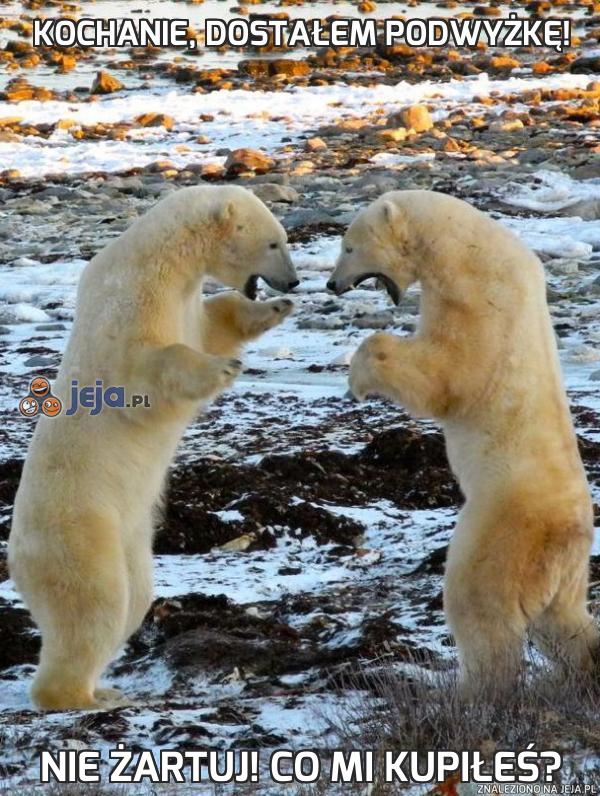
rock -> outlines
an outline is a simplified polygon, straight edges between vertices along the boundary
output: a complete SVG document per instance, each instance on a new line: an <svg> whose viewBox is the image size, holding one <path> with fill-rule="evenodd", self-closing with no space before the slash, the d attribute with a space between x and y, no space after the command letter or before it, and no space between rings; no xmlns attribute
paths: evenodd
<svg viewBox="0 0 600 796"><path fill-rule="evenodd" d="M496 72L501 71L508 71L521 66L520 62L518 60L507 55L501 55L497 56L493 56L488 60L487 65L489 69Z"/></svg>
<svg viewBox="0 0 600 796"><path fill-rule="evenodd" d="M526 149L518 155L519 163L525 164L529 163L535 165L543 162L547 160L549 156L548 152L540 148L532 148L530 149Z"/></svg>
<svg viewBox="0 0 600 796"><path fill-rule="evenodd" d="M580 217L584 220L595 220L600 219L600 199L586 199L569 206L562 211L562 215L571 217L576 216Z"/></svg>
<svg viewBox="0 0 600 796"><path fill-rule="evenodd" d="M8 83L5 91L0 92L0 99L10 102L19 102L33 99L43 101L54 98L54 94L51 90L44 87L40 87L30 84L25 78L15 78Z"/></svg>
<svg viewBox="0 0 600 796"><path fill-rule="evenodd" d="M24 367L33 368L54 367L56 364L55 360L51 359L51 358L39 355L34 355L26 360L24 363Z"/></svg>
<svg viewBox="0 0 600 796"><path fill-rule="evenodd" d="M172 161L168 160L159 160L151 163L144 167L143 171L147 173L159 173L169 172L176 169L175 165Z"/></svg>
<svg viewBox="0 0 600 796"><path fill-rule="evenodd" d="M276 59L254 59L242 60L238 65L238 71L242 74L249 75L253 77L269 77L281 75L292 77L305 76L311 73L311 68L306 61L282 58Z"/></svg>
<svg viewBox="0 0 600 796"><path fill-rule="evenodd" d="M293 203L299 200L299 194L293 187L282 185L275 183L263 183L252 187L254 194L263 201Z"/></svg>
<svg viewBox="0 0 600 796"><path fill-rule="evenodd" d="M286 346L280 346L282 347L262 348L257 351L258 355L269 359L282 360L294 360L294 352Z"/></svg>
<svg viewBox="0 0 600 796"><path fill-rule="evenodd" d="M395 142L400 142L405 140L407 136L407 129L404 127L400 127L396 128L388 128L376 131L376 136L381 139L390 141Z"/></svg>
<svg viewBox="0 0 600 796"><path fill-rule="evenodd" d="M286 229L290 230L299 227L317 226L335 223L335 219L327 210L319 208L309 208L303 207L292 211L285 216L282 222Z"/></svg>
<svg viewBox="0 0 600 796"><path fill-rule="evenodd" d="M474 7L473 11L474 15L481 16L500 16L502 12L500 8L492 5L486 6L479 5Z"/></svg>
<svg viewBox="0 0 600 796"><path fill-rule="evenodd" d="M0 172L0 180L16 181L21 179L21 173L19 169L12 168L14 169L8 169Z"/></svg>
<svg viewBox="0 0 600 796"><path fill-rule="evenodd" d="M260 77L267 77L269 74L269 61L266 59L250 59L246 60L241 60L238 64L238 70L241 74L248 75L255 78Z"/></svg>
<svg viewBox="0 0 600 796"><path fill-rule="evenodd" d="M247 171L251 171L259 173L266 173L275 165L275 161L260 150L245 148L240 148L229 153L225 165L225 169L229 175L235 175Z"/></svg>
<svg viewBox="0 0 600 796"><path fill-rule="evenodd" d="M135 122L144 127L157 127L161 126L169 131L173 128L175 121L173 117L165 114L148 112L140 115L135 118Z"/></svg>
<svg viewBox="0 0 600 796"><path fill-rule="evenodd" d="M585 179L600 178L600 158L592 159L587 163L574 168L570 173L573 178L583 180Z"/></svg>
<svg viewBox="0 0 600 796"><path fill-rule="evenodd" d="M600 370L595 370L590 374L589 379L589 380L594 381L596 381L600 382Z"/></svg>
<svg viewBox="0 0 600 796"><path fill-rule="evenodd" d="M547 74L553 71L553 68L545 61L540 61L533 64L532 69L533 74L540 75Z"/></svg>
<svg viewBox="0 0 600 796"><path fill-rule="evenodd" d="M393 314L388 312L363 315L352 320L353 325L357 328L364 329L379 329L386 328L393 323Z"/></svg>
<svg viewBox="0 0 600 796"><path fill-rule="evenodd" d="M570 66L570 70L572 73L597 74L600 70L600 56L586 56L574 60Z"/></svg>
<svg viewBox="0 0 600 796"><path fill-rule="evenodd" d="M334 366L349 366L353 356L357 348L345 351L332 360L330 364Z"/></svg>
<svg viewBox="0 0 600 796"><path fill-rule="evenodd" d="M74 119L68 118L64 118L58 120L56 124L56 128L59 129L67 130L73 127L77 127L79 123Z"/></svg>
<svg viewBox="0 0 600 796"><path fill-rule="evenodd" d="M0 129L8 127L12 127L16 125L20 125L20 123L24 121L23 117L17 116L12 116L8 117L4 117L0 118Z"/></svg>
<svg viewBox="0 0 600 796"><path fill-rule="evenodd" d="M568 351L568 359L572 362L580 363L593 362L600 360L600 348L596 348L585 344L574 346Z"/></svg>
<svg viewBox="0 0 600 796"><path fill-rule="evenodd" d="M389 191L398 190L399 186L399 182L397 177L380 174L367 174L352 184L353 190L360 195L380 195Z"/></svg>
<svg viewBox="0 0 600 796"><path fill-rule="evenodd" d="M524 129L524 123L519 119L514 119L506 120L501 119L491 122L488 129L492 132L516 132Z"/></svg>
<svg viewBox="0 0 600 796"><path fill-rule="evenodd" d="M97 73L91 88L90 91L91 94L107 94L122 90L124 86L121 81L104 70L97 71Z"/></svg>
<svg viewBox="0 0 600 796"><path fill-rule="evenodd" d="M346 320L339 316L334 316L320 317L317 316L300 319L297 324L299 329L305 330L335 330L345 328L347 327L347 320Z"/></svg>
<svg viewBox="0 0 600 796"><path fill-rule="evenodd" d="M64 324L60 323L50 323L46 324L41 324L35 327L35 331L64 331L66 328Z"/></svg>
<svg viewBox="0 0 600 796"><path fill-rule="evenodd" d="M233 552L245 552L252 544L256 538L254 534L244 534L218 547L219 550Z"/></svg>
<svg viewBox="0 0 600 796"><path fill-rule="evenodd" d="M328 147L327 143L321 138L317 137L313 137L305 141L304 149L308 152L315 152L319 151L326 150Z"/></svg>
<svg viewBox="0 0 600 796"><path fill-rule="evenodd" d="M311 71L309 64L302 60L288 59L281 58L270 61L269 66L269 75L283 75L296 77L297 76L307 76Z"/></svg>
<svg viewBox="0 0 600 796"><path fill-rule="evenodd" d="M427 108L423 105L414 105L402 110L399 115L401 125L397 125L391 121L396 117L390 117L391 126L396 127L401 126L409 130L413 130L418 133L430 130L433 126L433 121Z"/></svg>

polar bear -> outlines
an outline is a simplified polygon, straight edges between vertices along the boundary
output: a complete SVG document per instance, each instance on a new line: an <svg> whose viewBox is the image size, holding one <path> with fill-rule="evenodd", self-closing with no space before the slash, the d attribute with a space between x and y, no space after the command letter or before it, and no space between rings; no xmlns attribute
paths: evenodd
<svg viewBox="0 0 600 796"><path fill-rule="evenodd" d="M112 704L114 692L97 688L99 677L115 653L141 622L152 600L152 516L162 491L166 470L184 429L201 404L214 397L234 380L242 365L236 357L242 344L280 323L293 307L288 298L253 303L259 276L281 292L299 284L286 245L285 230L256 196L240 187L190 187L175 192L134 223L89 262L80 279L75 322L53 391L67 404L74 379L79 387L97 384L125 387L126 396L147 395L150 407L106 408L96 415L81 407L73 414L38 420L17 494L9 546L9 570L42 633L40 664L31 690L34 703L44 709L91 709ZM251 296L229 291L203 302L200 292L205 275Z"/></svg>
<svg viewBox="0 0 600 796"><path fill-rule="evenodd" d="M409 284L421 282L420 321L416 335L403 338L380 332L364 340L350 363L350 390L359 399L375 393L399 403L415 415L436 418L443 426L450 464L466 498L448 551L443 602L448 622L457 643L463 692L504 691L514 684L521 661L523 640L528 631L546 653L571 666L590 671L599 645L598 628L587 610L588 562L593 533L592 504L561 377L556 344L547 305L543 269L537 257L509 230L463 201L439 193L419 190L386 193L356 217L342 241L342 251L328 286L339 295L370 276L378 276L396 302Z"/></svg>

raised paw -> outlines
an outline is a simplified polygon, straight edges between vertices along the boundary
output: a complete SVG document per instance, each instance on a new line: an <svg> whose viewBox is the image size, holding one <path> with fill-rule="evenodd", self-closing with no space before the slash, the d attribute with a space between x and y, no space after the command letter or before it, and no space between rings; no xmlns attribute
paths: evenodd
<svg viewBox="0 0 600 796"><path fill-rule="evenodd" d="M247 329L247 333L250 338L255 337L278 325L287 317L292 313L294 306L292 300L285 298L278 298L258 303L254 303L250 309L250 316Z"/></svg>
<svg viewBox="0 0 600 796"><path fill-rule="evenodd" d="M232 383L242 370L243 364L241 360L235 358L217 357L213 357L216 361L217 375L218 380L221 382L220 387L224 388L228 386Z"/></svg>
<svg viewBox="0 0 600 796"><path fill-rule="evenodd" d="M284 298L282 299L275 299L271 301L266 302L267 305L270 306L275 313L281 314L282 317L286 317L292 312L294 307L293 302L289 299Z"/></svg>
<svg viewBox="0 0 600 796"><path fill-rule="evenodd" d="M391 336L384 333L379 333L369 337L361 344L351 360L349 378L349 391L356 400L361 401L370 396L380 394L386 371L389 367L389 361L387 349L388 340Z"/></svg>

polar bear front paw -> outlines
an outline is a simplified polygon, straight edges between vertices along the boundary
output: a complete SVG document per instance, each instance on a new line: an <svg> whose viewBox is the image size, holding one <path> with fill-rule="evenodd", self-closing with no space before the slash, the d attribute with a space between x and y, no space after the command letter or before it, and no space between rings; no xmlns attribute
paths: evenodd
<svg viewBox="0 0 600 796"><path fill-rule="evenodd" d="M293 312L294 306L292 300L285 298L279 298L261 302L254 302L250 307L248 312L249 316L246 329L246 333L249 338L254 338L283 322L283 320Z"/></svg>
<svg viewBox="0 0 600 796"><path fill-rule="evenodd" d="M378 333L364 340L354 355L350 363L349 384L350 391L357 400L361 401L371 395L375 395L380 393L383 379L389 364L386 348L387 339L391 336L384 333Z"/></svg>
<svg viewBox="0 0 600 796"><path fill-rule="evenodd" d="M277 313L281 313L282 317L287 317L293 310L293 302L289 299L283 298L285 299L275 299L270 301L264 302L271 307L273 311Z"/></svg>
<svg viewBox="0 0 600 796"><path fill-rule="evenodd" d="M215 357L216 380L222 388L230 385L239 374L241 372L243 365L242 361L236 358L219 357Z"/></svg>
<svg viewBox="0 0 600 796"><path fill-rule="evenodd" d="M213 357L214 363L214 367L213 376L216 390L221 390L231 385L235 379L241 372L243 365L242 361L236 358L218 357Z"/></svg>

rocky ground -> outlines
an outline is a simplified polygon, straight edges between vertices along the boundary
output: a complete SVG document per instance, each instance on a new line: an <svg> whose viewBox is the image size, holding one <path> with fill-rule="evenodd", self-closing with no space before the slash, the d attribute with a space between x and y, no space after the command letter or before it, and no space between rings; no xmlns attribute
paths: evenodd
<svg viewBox="0 0 600 796"><path fill-rule="evenodd" d="M360 731L359 699L374 711L370 669L453 671L455 652L443 620L441 589L445 552L461 497L447 464L440 432L430 423L411 421L401 410L377 400L358 405L345 397L347 364L360 339L378 328L408 335L416 326L419 293L411 291L398 309L372 284L339 299L324 290L342 232L358 209L387 190L419 187L443 191L468 200L510 225L541 255L547 269L548 295L580 442L600 517L600 169L598 53L600 10L591 3L556 6L549 11L580 15L574 47L562 54L531 50L439 52L399 46L392 51L325 51L278 61L269 53L222 53L227 71L157 52L125 53L122 60L90 51L32 52L27 43L31 14L41 4L29 2L25 10L11 3L1 24L9 34L0 56L7 70L0 102L0 331L3 423L0 432L0 733L0 775L8 792L20 793L36 779L36 755L42 748L109 748L120 739L137 748L219 749L334 748L348 715ZM85 262L165 193L202 181L234 181L255 191L282 218L301 277L293 319L249 349L239 384L190 426L172 469L165 511L156 536L156 601L140 629L107 676L131 695L134 704L107 713L39 715L28 706L26 690L40 641L9 580L4 558L11 508L33 424L16 411L32 374L54 375L72 321L76 280ZM598 739L559 722L552 741L577 765L598 759ZM600 598L600 547L593 555L591 600ZM522 13L543 13L547 4L529 3ZM489 13L496 5L469 4L472 13ZM256 97L239 115L240 92ZM100 68L122 85L94 78ZM48 68L60 74L47 81Z"/></svg>

